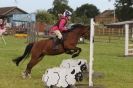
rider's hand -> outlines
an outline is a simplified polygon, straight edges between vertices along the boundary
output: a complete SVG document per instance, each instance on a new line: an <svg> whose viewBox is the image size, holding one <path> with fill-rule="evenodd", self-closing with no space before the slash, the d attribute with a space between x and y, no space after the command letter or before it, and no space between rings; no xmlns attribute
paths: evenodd
<svg viewBox="0 0 133 88"><path fill-rule="evenodd" d="M63 32L68 30L67 27L64 27Z"/></svg>

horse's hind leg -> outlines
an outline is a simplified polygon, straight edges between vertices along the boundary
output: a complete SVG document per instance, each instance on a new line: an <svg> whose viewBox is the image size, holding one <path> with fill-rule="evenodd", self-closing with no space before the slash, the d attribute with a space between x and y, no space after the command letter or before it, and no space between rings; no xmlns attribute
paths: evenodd
<svg viewBox="0 0 133 88"><path fill-rule="evenodd" d="M41 55L41 54L37 56L36 56L32 54L32 57L30 61L27 65L27 67L25 71L22 75L23 75L23 78L28 78L29 77L30 78L31 69L39 62L41 61L44 55Z"/></svg>

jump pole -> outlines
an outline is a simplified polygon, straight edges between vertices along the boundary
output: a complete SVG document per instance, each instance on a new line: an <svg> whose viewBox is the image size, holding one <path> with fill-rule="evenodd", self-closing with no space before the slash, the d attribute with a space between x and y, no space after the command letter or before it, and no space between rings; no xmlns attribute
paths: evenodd
<svg viewBox="0 0 133 88"><path fill-rule="evenodd" d="M94 29L95 31L94 26L95 22L94 24L94 19L92 17L90 25L90 52L89 65L89 88L93 88L93 81L92 76L93 78L93 71L94 73L93 68L94 54Z"/></svg>

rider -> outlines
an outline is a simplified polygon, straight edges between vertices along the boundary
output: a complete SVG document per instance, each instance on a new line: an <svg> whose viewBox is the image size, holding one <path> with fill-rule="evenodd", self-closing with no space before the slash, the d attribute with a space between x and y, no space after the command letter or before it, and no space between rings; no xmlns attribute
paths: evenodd
<svg viewBox="0 0 133 88"><path fill-rule="evenodd" d="M52 32L55 33L55 34L59 40L62 40L63 38L61 33L65 31L67 31L66 25L71 18L72 13L70 11L66 10L65 11L62 16L61 16L59 20L51 29Z"/></svg>
<svg viewBox="0 0 133 88"><path fill-rule="evenodd" d="M0 35L2 35L2 33L6 31L5 25L6 25L3 19L0 19Z"/></svg>
<svg viewBox="0 0 133 88"><path fill-rule="evenodd" d="M60 15L60 18L58 22L51 28L51 32L53 32L57 37L57 39L55 41L54 47L55 49L59 46L56 46L58 43L63 41L63 37L61 33L65 31L67 31L67 30L66 26L68 22L71 18L72 13L70 11L66 10L65 11L62 15L61 17Z"/></svg>

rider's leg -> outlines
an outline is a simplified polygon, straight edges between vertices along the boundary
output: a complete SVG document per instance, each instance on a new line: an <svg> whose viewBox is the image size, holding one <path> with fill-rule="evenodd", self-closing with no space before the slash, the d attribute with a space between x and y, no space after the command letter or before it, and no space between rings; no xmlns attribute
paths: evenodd
<svg viewBox="0 0 133 88"><path fill-rule="evenodd" d="M57 45L60 43L62 43L62 35L59 30L55 30L54 32L57 37L55 39L54 37L54 42L53 49L58 49L59 46Z"/></svg>
<svg viewBox="0 0 133 88"><path fill-rule="evenodd" d="M53 48L54 50L55 48L55 50L59 48L58 46L59 42L59 40L56 36L53 40L53 45L54 43Z"/></svg>
<svg viewBox="0 0 133 88"><path fill-rule="evenodd" d="M57 38L58 38L60 43L64 42L63 41L63 37L60 31L58 30L56 30L54 31L57 36Z"/></svg>
<svg viewBox="0 0 133 88"><path fill-rule="evenodd" d="M54 31L58 38L61 39L62 39L62 35L60 31L58 30L56 30Z"/></svg>

